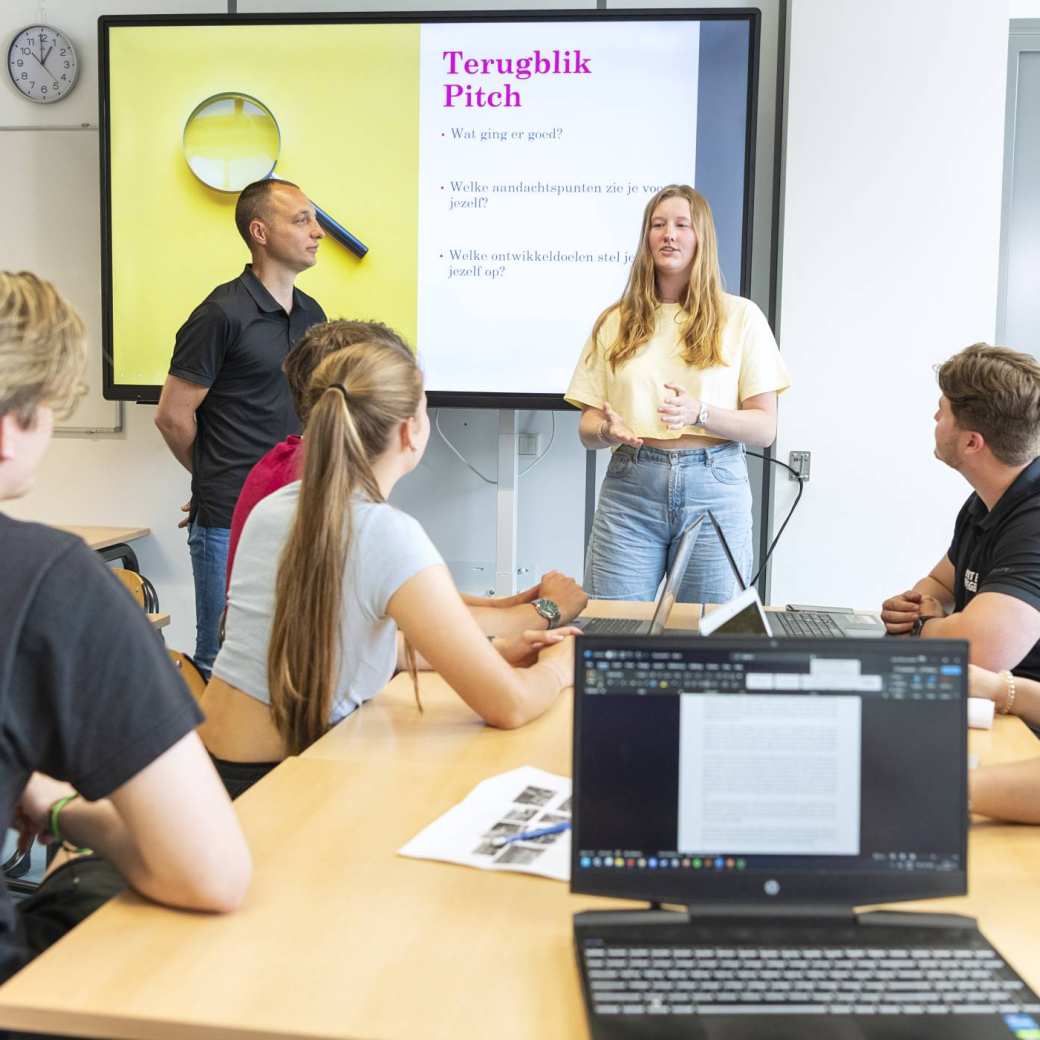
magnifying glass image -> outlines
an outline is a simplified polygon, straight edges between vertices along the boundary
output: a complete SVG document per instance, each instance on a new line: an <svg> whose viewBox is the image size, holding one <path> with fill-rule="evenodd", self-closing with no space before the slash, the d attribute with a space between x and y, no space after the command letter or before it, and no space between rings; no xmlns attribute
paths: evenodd
<svg viewBox="0 0 1040 1040"><path fill-rule="evenodd" d="M258 99L240 92L223 92L205 99L188 115L183 134L183 153L188 166L199 180L210 188L227 193L238 193L249 183L273 176L280 151L281 137L278 124L272 112ZM316 217L322 228L361 259L369 248L327 213L315 205Z"/></svg>

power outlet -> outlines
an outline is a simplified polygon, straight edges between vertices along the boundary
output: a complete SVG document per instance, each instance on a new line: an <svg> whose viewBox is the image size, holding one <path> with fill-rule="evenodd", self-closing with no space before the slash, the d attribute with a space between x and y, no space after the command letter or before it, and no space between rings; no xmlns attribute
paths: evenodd
<svg viewBox="0 0 1040 1040"><path fill-rule="evenodd" d="M539 454L540 450L541 438L541 434L528 434L522 433L518 435L518 454L521 456L535 456Z"/></svg>
<svg viewBox="0 0 1040 1040"><path fill-rule="evenodd" d="M810 459L811 455L810 451L791 451L789 454L789 464L795 473L790 475L792 480L801 479L803 483L810 479Z"/></svg>

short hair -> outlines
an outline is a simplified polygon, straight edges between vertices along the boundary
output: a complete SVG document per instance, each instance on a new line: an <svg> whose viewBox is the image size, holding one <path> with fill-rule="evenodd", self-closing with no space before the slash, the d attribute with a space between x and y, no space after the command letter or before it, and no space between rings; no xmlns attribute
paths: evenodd
<svg viewBox="0 0 1040 1040"><path fill-rule="evenodd" d="M274 187L278 185L298 188L298 184L276 178L265 178L246 185L242 190L236 203L235 212L235 221L237 229L248 247L253 248L253 242L250 232L250 225L254 219L268 220L270 211L270 196Z"/></svg>
<svg viewBox="0 0 1040 1040"><path fill-rule="evenodd" d="M300 339L285 358L283 365L296 412L302 423L306 423L316 395L309 392L313 373L324 360L335 351L364 342L383 343L414 358L414 352L397 332L383 323L374 321L336 320L312 326Z"/></svg>
<svg viewBox="0 0 1040 1040"><path fill-rule="evenodd" d="M1025 465L1040 454L1040 366L1034 356L983 343L976 343L956 354L938 368L938 381L943 394L949 402L956 424L961 429L980 433L996 458L1007 466Z"/></svg>
<svg viewBox="0 0 1040 1040"><path fill-rule="evenodd" d="M13 414L23 429L31 427L39 405L50 405L61 418L70 414L85 388L81 381L86 359L84 326L78 314L50 283L29 272L0 272L0 416Z"/></svg>

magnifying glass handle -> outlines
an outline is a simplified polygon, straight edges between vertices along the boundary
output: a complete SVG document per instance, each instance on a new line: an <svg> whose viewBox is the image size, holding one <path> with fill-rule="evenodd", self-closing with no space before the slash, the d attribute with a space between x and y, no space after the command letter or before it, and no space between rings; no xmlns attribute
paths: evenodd
<svg viewBox="0 0 1040 1040"><path fill-rule="evenodd" d="M317 220L324 230L343 244L359 258L363 258L368 251L368 247L319 207L315 203L315 211Z"/></svg>

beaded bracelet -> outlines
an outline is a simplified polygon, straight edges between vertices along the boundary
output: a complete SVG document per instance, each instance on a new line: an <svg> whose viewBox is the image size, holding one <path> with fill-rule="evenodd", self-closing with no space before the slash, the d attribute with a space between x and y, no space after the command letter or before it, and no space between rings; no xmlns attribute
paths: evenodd
<svg viewBox="0 0 1040 1040"><path fill-rule="evenodd" d="M1015 677L1011 671L1008 670L998 673L1004 680L1006 688L1006 696L1004 704L997 709L998 713L1004 715L1012 714L1013 705L1015 701L1016 693Z"/></svg>

